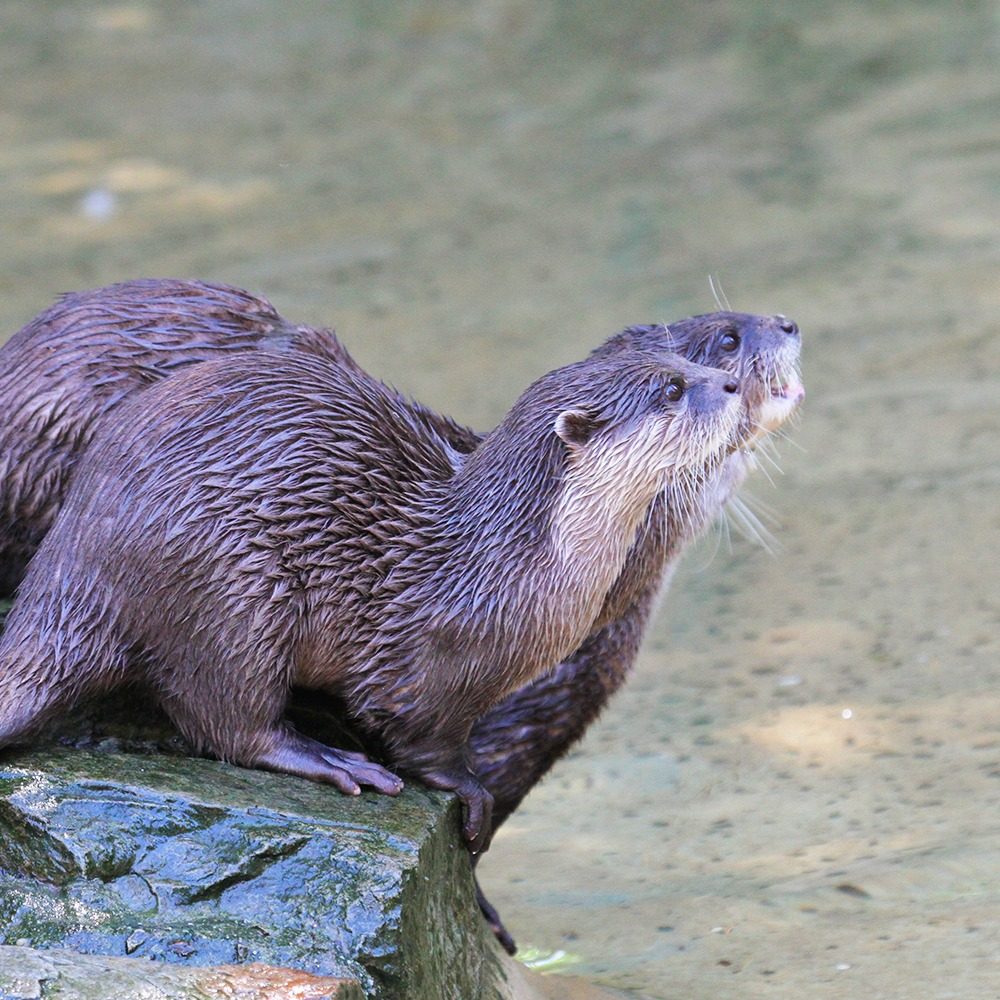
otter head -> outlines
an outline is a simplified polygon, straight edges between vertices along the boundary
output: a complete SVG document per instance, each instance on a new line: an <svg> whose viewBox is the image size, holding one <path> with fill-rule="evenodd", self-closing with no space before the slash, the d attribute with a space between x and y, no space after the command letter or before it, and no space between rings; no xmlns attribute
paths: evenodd
<svg viewBox="0 0 1000 1000"><path fill-rule="evenodd" d="M584 377L573 388L574 404L557 412L553 427L569 454L571 467L586 469L586 479L605 480L610 490L635 480L644 490L652 480L660 483L670 472L704 466L737 444L741 402L738 381L726 372L690 362L680 356L638 351L633 354L590 360L577 366Z"/></svg>
<svg viewBox="0 0 1000 1000"><path fill-rule="evenodd" d="M451 492L469 494L468 506L480 511L502 509L507 520L515 508L538 513L547 518L555 498L556 522L564 517L577 525L615 522L627 525L637 521L667 481L719 463L740 444L744 409L737 380L725 372L692 363L678 356L634 350L603 357L591 357L543 375L521 395L502 422L464 462L452 481ZM603 512L596 522L589 517Z"/></svg>
<svg viewBox="0 0 1000 1000"><path fill-rule="evenodd" d="M551 425L564 456L554 471L560 487L552 520L559 551L575 552L601 563L613 580L654 497L665 489L680 496L695 490L698 481L720 465L729 451L740 443L743 407L736 380L731 375L672 356L636 351L579 363L561 372L574 371L572 382L563 376L558 409L551 410Z"/></svg>
<svg viewBox="0 0 1000 1000"><path fill-rule="evenodd" d="M800 336L797 324L783 316L767 316L728 312L717 312L684 319L666 326L659 324L630 327L613 336L593 353L600 356L615 354L626 349L638 349L660 352L675 352L692 361L718 369L736 377L746 406L746 438L750 439L778 428L796 409L805 396L799 373Z"/></svg>

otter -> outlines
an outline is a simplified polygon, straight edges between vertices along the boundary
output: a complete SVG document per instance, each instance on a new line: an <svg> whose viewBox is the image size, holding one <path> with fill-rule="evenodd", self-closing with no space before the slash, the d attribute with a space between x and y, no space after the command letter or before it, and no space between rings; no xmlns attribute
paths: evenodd
<svg viewBox="0 0 1000 1000"><path fill-rule="evenodd" d="M132 397L99 425L77 468L64 503L28 569L0 643L0 747L17 742L55 712L89 693L141 677L192 747L234 763L296 774L356 795L364 784L391 795L402 787L395 774L363 757L325 746L294 731L282 717L290 685L319 688L342 697L351 718L379 745L390 765L432 786L455 791L464 804L463 832L474 854L489 844L492 798L470 768L468 737L475 720L581 645L625 562L640 523L664 484L712 469L745 437L738 384L729 374L675 357L629 349L560 368L533 383L481 446L457 463L447 438L427 435L397 396L347 366L285 354L201 362Z"/></svg>

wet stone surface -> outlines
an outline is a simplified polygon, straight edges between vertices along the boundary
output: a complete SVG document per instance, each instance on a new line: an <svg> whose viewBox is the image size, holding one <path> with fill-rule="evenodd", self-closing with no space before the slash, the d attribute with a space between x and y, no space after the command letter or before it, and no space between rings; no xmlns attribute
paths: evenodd
<svg viewBox="0 0 1000 1000"><path fill-rule="evenodd" d="M443 795L411 786L395 801L369 795L353 800L306 781L240 769L209 760L93 750L45 748L28 752L4 752L0 762L0 942L197 966L258 963L358 981L372 997L493 996L498 969L473 900L468 857L459 840L456 806Z"/></svg>

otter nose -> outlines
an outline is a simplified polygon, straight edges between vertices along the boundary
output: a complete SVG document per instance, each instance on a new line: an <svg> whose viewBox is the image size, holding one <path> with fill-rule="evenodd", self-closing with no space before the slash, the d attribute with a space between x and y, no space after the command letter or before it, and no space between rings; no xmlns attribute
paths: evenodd
<svg viewBox="0 0 1000 1000"><path fill-rule="evenodd" d="M797 335L799 332L798 324L779 314L776 318L782 331L790 335Z"/></svg>
<svg viewBox="0 0 1000 1000"><path fill-rule="evenodd" d="M723 391L727 393L736 393L738 390L738 383L735 381L727 381L723 386Z"/></svg>

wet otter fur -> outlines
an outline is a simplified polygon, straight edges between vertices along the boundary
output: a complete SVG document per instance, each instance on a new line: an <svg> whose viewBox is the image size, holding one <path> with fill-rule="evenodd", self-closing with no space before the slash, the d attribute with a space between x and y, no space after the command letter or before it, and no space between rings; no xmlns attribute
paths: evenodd
<svg viewBox="0 0 1000 1000"><path fill-rule="evenodd" d="M130 396L192 364L258 349L303 352L360 371L333 331L292 324L279 315L269 301L232 286L170 279L143 279L64 296L0 346L0 396L5 418L0 428L0 596L11 596L63 501L77 458L83 453L101 419ZM435 431L447 435L450 421L435 414ZM418 418L423 408L412 405Z"/></svg>
<svg viewBox="0 0 1000 1000"><path fill-rule="evenodd" d="M76 471L63 508L32 561L0 643L0 747L14 742L84 694L142 677L192 746L233 762L325 781L354 794L362 783L391 794L401 787L394 775L365 759L307 740L282 719L290 685L324 688L343 698L352 718L382 747L392 765L436 787L455 790L466 805L464 832L474 851L489 842L491 797L470 769L467 737L476 718L580 646L624 563L640 523L665 482L718 463L740 441L742 404L735 381L725 373L666 356L629 350L558 369L534 383L475 452L458 462L447 437L433 438L395 394L347 366L287 354L243 355L191 367L126 401L96 432Z"/></svg>

